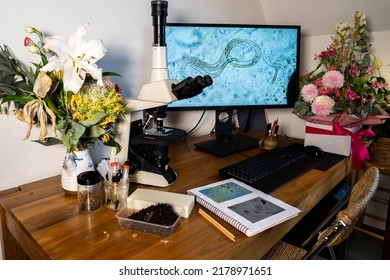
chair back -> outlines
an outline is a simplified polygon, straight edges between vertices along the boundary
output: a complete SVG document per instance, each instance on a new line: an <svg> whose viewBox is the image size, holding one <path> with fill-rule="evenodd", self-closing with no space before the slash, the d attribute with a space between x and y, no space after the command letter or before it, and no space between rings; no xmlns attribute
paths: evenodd
<svg viewBox="0 0 390 280"><path fill-rule="evenodd" d="M353 187L350 196L347 208L340 211L331 226L319 233L318 241L316 243L307 253L302 259L313 259L323 248L338 245L347 238L352 231L359 217L365 209L373 196L378 186L380 173L377 167L371 167L365 171L363 175Z"/></svg>
<svg viewBox="0 0 390 280"><path fill-rule="evenodd" d="M380 174L379 169L375 167L371 167L365 171L363 175L353 187L351 193L349 201L347 208L339 212L337 216L337 220L342 220L346 225L345 229L327 246L333 246L339 244L346 239L353 230L354 226L372 198L378 186Z"/></svg>

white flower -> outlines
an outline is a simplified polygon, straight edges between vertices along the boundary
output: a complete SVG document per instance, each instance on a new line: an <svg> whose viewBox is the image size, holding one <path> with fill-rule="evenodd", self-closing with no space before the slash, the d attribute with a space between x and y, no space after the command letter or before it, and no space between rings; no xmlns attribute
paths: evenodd
<svg viewBox="0 0 390 280"><path fill-rule="evenodd" d="M63 37L57 36L50 37L45 40L45 47L55 53L56 55L51 57L48 63L40 70L45 72L50 71L57 71L64 70L64 76L63 81L64 83L64 91L72 91L73 93L77 93L84 83L87 72L96 80L99 85L103 86L102 71L95 63L104 56L106 51L101 40L94 40L86 41L86 24L80 26L75 33L73 33L67 42Z"/></svg>
<svg viewBox="0 0 390 280"><path fill-rule="evenodd" d="M28 48L29 52L33 53L34 54L38 54L39 52L39 51L38 47L31 45L33 46L29 46Z"/></svg>
<svg viewBox="0 0 390 280"><path fill-rule="evenodd" d="M30 33L34 33L35 30L37 30L33 27L28 25L25 27L25 32Z"/></svg>

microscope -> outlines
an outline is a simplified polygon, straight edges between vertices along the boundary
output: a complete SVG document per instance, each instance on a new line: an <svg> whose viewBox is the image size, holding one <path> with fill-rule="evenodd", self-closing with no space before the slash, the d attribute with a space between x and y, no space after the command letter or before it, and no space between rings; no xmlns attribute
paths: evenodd
<svg viewBox="0 0 390 280"><path fill-rule="evenodd" d="M131 133L129 142L128 163L132 166L130 178L131 182L161 187L166 187L176 181L177 175L175 171L169 166L168 147L171 143L185 136L186 132L180 129L164 127L163 121L167 114L166 110L169 103L179 100L193 97L201 93L205 87L210 86L213 82L210 76L198 76L194 78L188 77L180 82L168 78L165 33L166 20L168 7L168 2L157 0L151 2L151 13L153 20L153 37L152 64L151 79L150 83L144 84L138 97L138 101L147 103L149 108L144 110L145 116L145 123L137 127L131 128Z"/></svg>

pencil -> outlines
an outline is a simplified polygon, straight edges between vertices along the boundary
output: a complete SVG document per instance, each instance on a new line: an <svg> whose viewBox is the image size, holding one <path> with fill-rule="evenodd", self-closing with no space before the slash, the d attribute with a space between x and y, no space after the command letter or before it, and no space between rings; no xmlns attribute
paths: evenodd
<svg viewBox="0 0 390 280"><path fill-rule="evenodd" d="M235 236L229 231L214 219L204 211L201 209L199 209L199 214L203 217L218 229L226 236L232 241L235 242Z"/></svg>

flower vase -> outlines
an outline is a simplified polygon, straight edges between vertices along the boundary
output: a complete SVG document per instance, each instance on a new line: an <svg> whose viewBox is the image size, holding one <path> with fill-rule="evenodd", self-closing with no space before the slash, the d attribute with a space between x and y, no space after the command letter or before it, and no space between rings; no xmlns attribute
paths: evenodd
<svg viewBox="0 0 390 280"><path fill-rule="evenodd" d="M61 181L63 189L68 193L76 195L77 193L77 175L85 171L95 171L94 166L89 150L85 149L86 150L76 151L72 153L67 153L64 158L63 163L63 167L61 177Z"/></svg>

